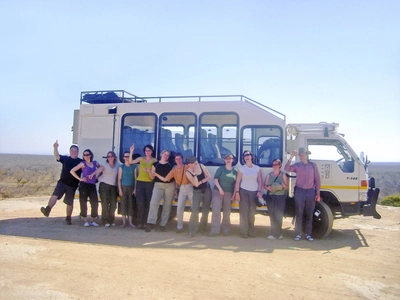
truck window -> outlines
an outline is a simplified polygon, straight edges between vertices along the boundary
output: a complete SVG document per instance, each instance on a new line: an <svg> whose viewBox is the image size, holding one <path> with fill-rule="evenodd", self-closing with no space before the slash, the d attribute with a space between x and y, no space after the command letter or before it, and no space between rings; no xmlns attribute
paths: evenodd
<svg viewBox="0 0 400 300"><path fill-rule="evenodd" d="M254 155L254 163L260 166L268 167L272 167L272 161L277 158L282 160L283 154L282 135L283 135L281 127L276 126L246 126L242 128L242 134L243 138L242 145L242 152L246 150L250 150Z"/></svg>
<svg viewBox="0 0 400 300"><path fill-rule="evenodd" d="M122 154L123 156L124 151L129 151L132 144L135 144L134 154L138 154L144 157L143 149L145 145L149 144L154 147L155 133L155 129L157 117L155 114L139 113L129 113L123 116L121 127L122 128L121 133L120 152L120 160L123 161Z"/></svg>
<svg viewBox="0 0 400 300"><path fill-rule="evenodd" d="M224 112L218 113L217 111L212 113L204 113L200 115L199 122L199 161L206 165L224 165L224 156L227 154L232 154L237 158L237 150L238 148L237 143L238 139L237 135L238 131L238 116L236 113Z"/></svg>
<svg viewBox="0 0 400 300"><path fill-rule="evenodd" d="M350 173L354 172L354 159L350 154L346 147L342 142L338 140L326 139L310 139L307 141L308 145L308 149L311 153L311 158L314 160L326 160L335 161L341 170L345 173Z"/></svg>
<svg viewBox="0 0 400 300"><path fill-rule="evenodd" d="M187 156L194 155L194 134L190 134L191 130L193 133L194 125L196 122L196 118L195 114L191 113L164 113L160 115L159 123L159 132L158 149L157 153L160 154L164 150L169 150L171 153L171 160L176 155L174 154L178 152L183 155L184 161Z"/></svg>

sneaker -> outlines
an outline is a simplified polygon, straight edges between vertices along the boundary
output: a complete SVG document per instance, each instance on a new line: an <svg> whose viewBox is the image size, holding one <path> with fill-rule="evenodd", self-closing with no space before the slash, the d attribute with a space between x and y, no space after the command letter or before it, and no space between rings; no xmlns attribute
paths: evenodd
<svg viewBox="0 0 400 300"><path fill-rule="evenodd" d="M188 233L187 237L188 236L190 238L196 237L194 236L197 234L193 233Z"/></svg>
<svg viewBox="0 0 400 300"><path fill-rule="evenodd" d="M278 240L282 240L283 238L283 236L281 235L277 237Z"/></svg>
<svg viewBox="0 0 400 300"><path fill-rule="evenodd" d="M306 238L308 241L313 242L314 240L311 236L307 235Z"/></svg>
<svg viewBox="0 0 400 300"><path fill-rule="evenodd" d="M65 220L67 225L72 225L71 219L72 218L67 216Z"/></svg>
<svg viewBox="0 0 400 300"><path fill-rule="evenodd" d="M45 207L41 207L40 211L42 212L44 216L48 217L50 212L50 208L48 205L45 209Z"/></svg>
<svg viewBox="0 0 400 300"><path fill-rule="evenodd" d="M89 227L90 226L89 222L85 222L84 225L84 227Z"/></svg>
<svg viewBox="0 0 400 300"><path fill-rule="evenodd" d="M161 232L165 232L166 230L166 226L160 226L160 230Z"/></svg>
<svg viewBox="0 0 400 300"><path fill-rule="evenodd" d="M183 228L179 229L178 230L177 228L176 233L183 233L184 229L183 231Z"/></svg>
<svg viewBox="0 0 400 300"><path fill-rule="evenodd" d="M269 240L275 240L276 238L272 235L270 235L266 238Z"/></svg>
<svg viewBox="0 0 400 300"><path fill-rule="evenodd" d="M110 227L110 224L108 222L106 225L105 223L105 227Z"/></svg>
<svg viewBox="0 0 400 300"><path fill-rule="evenodd" d="M94 221L90 223L90 226L98 227L100 225L98 224Z"/></svg>
<svg viewBox="0 0 400 300"><path fill-rule="evenodd" d="M296 241L300 241L302 237L300 236L302 235L298 235L293 239Z"/></svg>
<svg viewBox="0 0 400 300"><path fill-rule="evenodd" d="M209 232L208 237L216 237L220 234L216 233L210 233Z"/></svg>
<svg viewBox="0 0 400 300"><path fill-rule="evenodd" d="M112 223L111 226L114 227L117 225L114 223Z"/></svg>

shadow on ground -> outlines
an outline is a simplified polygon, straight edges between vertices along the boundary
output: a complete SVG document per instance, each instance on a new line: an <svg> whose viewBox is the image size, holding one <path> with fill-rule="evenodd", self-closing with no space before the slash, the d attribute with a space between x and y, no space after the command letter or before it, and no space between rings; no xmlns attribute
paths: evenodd
<svg viewBox="0 0 400 300"><path fill-rule="evenodd" d="M303 251L324 251L328 252L332 250L347 247L353 250L363 247L369 247L367 242L361 231L357 229L333 230L327 238L310 242L303 240L297 242L293 240L293 229L284 227L283 234L284 240L266 240L269 227L265 226L256 226L256 237L244 240L239 236L239 225L232 225L231 235L227 236L210 237L200 234L192 238L188 237L185 233L175 234L176 220L170 221L165 232L160 232L158 228L148 233L142 230L127 228L111 227L107 228L103 226L95 227L84 227L79 217L73 217L73 225L66 225L64 219L60 217L16 218L0 220L0 235L12 236L68 242L126 247L139 248L166 249L183 249L200 250L213 249L237 252L249 252L272 253L276 250ZM184 227L187 228L187 222Z"/></svg>

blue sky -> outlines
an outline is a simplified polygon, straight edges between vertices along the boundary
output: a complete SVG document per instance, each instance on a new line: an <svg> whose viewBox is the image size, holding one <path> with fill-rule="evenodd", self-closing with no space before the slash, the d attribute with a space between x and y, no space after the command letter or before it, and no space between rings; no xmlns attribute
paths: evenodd
<svg viewBox="0 0 400 300"><path fill-rule="evenodd" d="M339 129L356 152L364 151L372 162L395 161L400 162L400 67L400 1L311 1L225 0L203 1L198 0L126 1L15 1L3 0L0 4L0 33L2 44L0 51L0 83L1 91L0 130L0 153L52 154L52 144L58 138L61 153L67 153L72 140L73 110L79 108L80 91L123 89L140 96L242 94L284 113L288 122L335 122L340 124Z"/></svg>

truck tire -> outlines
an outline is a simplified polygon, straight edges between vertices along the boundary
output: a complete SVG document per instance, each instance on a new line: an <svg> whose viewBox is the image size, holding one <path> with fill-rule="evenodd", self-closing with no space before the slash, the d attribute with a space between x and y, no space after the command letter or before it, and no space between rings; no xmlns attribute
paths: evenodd
<svg viewBox="0 0 400 300"><path fill-rule="evenodd" d="M333 215L331 210L329 206L325 203L321 201L322 202L317 202L316 205L314 214L313 219L313 237L319 239L323 238L329 235L332 229L333 225Z"/></svg>

